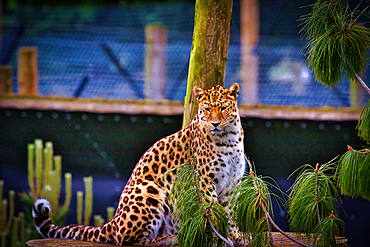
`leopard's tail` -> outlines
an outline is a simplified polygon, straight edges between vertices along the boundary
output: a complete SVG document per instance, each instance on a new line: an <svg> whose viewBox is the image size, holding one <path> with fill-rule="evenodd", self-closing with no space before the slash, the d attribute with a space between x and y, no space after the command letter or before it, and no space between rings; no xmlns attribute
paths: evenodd
<svg viewBox="0 0 370 247"><path fill-rule="evenodd" d="M88 241L105 243L114 242L113 236L106 230L111 227L112 221L108 222L101 227L96 227L77 225L61 226L57 226L53 224L49 216L51 212L51 206L48 200L44 199L38 199L34 204L33 208L32 213L36 227L39 232L43 237L48 238L66 238L71 239Z"/></svg>

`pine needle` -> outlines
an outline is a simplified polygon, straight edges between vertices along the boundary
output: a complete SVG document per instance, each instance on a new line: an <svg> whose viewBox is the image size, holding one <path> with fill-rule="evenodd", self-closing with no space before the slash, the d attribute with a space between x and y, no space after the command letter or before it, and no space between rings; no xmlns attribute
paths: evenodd
<svg viewBox="0 0 370 247"><path fill-rule="evenodd" d="M370 98L362 110L357 126L358 132L359 137L364 140L369 144L370 144Z"/></svg>
<svg viewBox="0 0 370 247"><path fill-rule="evenodd" d="M241 178L232 195L230 203L232 211L232 216L239 230L245 239L249 239L249 246L265 246L269 245L269 226L264 212L261 205L262 204L266 205L267 210L271 215L272 211L271 194L269 189L272 185L268 183L260 176L256 176L251 163L247 157L250 170L249 175Z"/></svg>
<svg viewBox="0 0 370 247"><path fill-rule="evenodd" d="M361 74L369 58L370 40L370 29L366 27L359 25L356 22L359 16L363 14L367 7L361 12L358 11L358 5L353 12L349 9L348 4L341 0L334 1L324 0L318 0L312 5L312 12L299 18L303 22L303 27L300 31L307 40L305 56L307 55L308 65L314 72L315 78L327 86L332 87L338 84L340 79L345 78L355 81L357 74Z"/></svg>
<svg viewBox="0 0 370 247"><path fill-rule="evenodd" d="M335 177L337 181L338 186L342 194L348 196L355 197L360 196L359 187L359 164L362 163L364 156L359 152L349 147L350 150L345 153L340 159L335 173Z"/></svg>
<svg viewBox="0 0 370 247"><path fill-rule="evenodd" d="M370 149L369 151L368 149L363 151L366 152L364 155L363 161L359 164L359 168L358 173L361 174L359 182L359 193L361 197L369 201L370 201Z"/></svg>
<svg viewBox="0 0 370 247"><path fill-rule="evenodd" d="M216 202L209 203L210 200L206 199L206 195L202 191L198 191L196 184L198 181L194 178L194 174L192 168L192 164L185 164L179 167L178 175L174 183L174 184L168 199L174 203L173 213L177 219L179 227L178 238L178 246L185 246L193 247L200 246L223 246L224 242L216 235L209 222L210 221L213 226L221 236L227 236L229 228L228 221L228 216L223 206Z"/></svg>
<svg viewBox="0 0 370 247"><path fill-rule="evenodd" d="M343 233L343 228L344 222L340 219L335 216L333 212L331 212L331 214L325 217L320 224L319 223L315 229L314 228L313 246L325 247L330 246L337 246L336 237L340 236L341 233Z"/></svg>
<svg viewBox="0 0 370 247"><path fill-rule="evenodd" d="M312 238L311 233L313 233L316 226L322 223L322 217L330 214L331 211L335 211L335 204L337 203L339 196L332 179L333 163L330 162L314 168L309 165L305 165L300 169L301 171L290 189L291 192L289 196L288 212L290 216L289 220L291 229L296 232L306 233L307 238Z"/></svg>

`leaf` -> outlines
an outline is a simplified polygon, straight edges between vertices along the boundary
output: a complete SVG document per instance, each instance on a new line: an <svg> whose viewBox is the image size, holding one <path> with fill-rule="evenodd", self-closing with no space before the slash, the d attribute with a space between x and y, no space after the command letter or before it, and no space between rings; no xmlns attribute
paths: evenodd
<svg viewBox="0 0 370 247"><path fill-rule="evenodd" d="M338 193L332 180L333 163L329 162L320 166L317 165L315 169L309 165L302 166L301 171L290 189L288 209L290 227L293 231L306 233L307 238L312 238L311 234L319 223L324 215L329 215L331 211L335 211L335 205L339 199Z"/></svg>
<svg viewBox="0 0 370 247"><path fill-rule="evenodd" d="M336 86L342 78L346 78L355 81L356 77L355 74L361 74L369 58L370 40L370 29L366 27L358 25L356 21L360 15L364 13L368 6L361 12L358 10L359 4L353 12L349 8L348 3L342 0L334 1L323 0L318 0L311 6L313 11L299 19L303 23L303 27L300 32L307 40L305 56L307 56L308 66L314 71L315 79L329 87Z"/></svg>
<svg viewBox="0 0 370 247"><path fill-rule="evenodd" d="M362 110L357 126L358 131L358 135L369 144L370 144L370 98Z"/></svg>
<svg viewBox="0 0 370 247"><path fill-rule="evenodd" d="M359 181L359 193L361 197L370 201L370 150L367 150L368 153L363 156L365 156L363 159L363 160L359 165L358 173L361 174Z"/></svg>
<svg viewBox="0 0 370 247"><path fill-rule="evenodd" d="M347 196L356 197L360 195L359 188L359 165L363 160L364 156L359 152L355 150L348 151L340 158L339 163L335 172L335 177L337 181L338 186L342 194Z"/></svg>

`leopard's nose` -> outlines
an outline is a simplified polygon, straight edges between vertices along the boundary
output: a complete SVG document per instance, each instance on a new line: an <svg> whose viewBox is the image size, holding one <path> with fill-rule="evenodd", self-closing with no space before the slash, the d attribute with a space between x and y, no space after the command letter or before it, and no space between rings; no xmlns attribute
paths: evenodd
<svg viewBox="0 0 370 247"><path fill-rule="evenodd" d="M221 122L222 121L220 121L216 122L210 122L216 129L217 125L218 127Z"/></svg>

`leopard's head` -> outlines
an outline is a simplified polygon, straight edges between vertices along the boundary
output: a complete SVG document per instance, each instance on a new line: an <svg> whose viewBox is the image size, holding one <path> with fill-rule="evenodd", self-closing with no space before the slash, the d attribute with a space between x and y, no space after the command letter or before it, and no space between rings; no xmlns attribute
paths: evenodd
<svg viewBox="0 0 370 247"><path fill-rule="evenodd" d="M226 89L220 86L213 87L209 90L205 90L198 86L194 87L194 94L198 100L199 106L198 115L200 123L204 125L209 130L214 134L218 132L223 132L227 126L231 124L238 117L237 100L239 89L239 85L235 83Z"/></svg>

